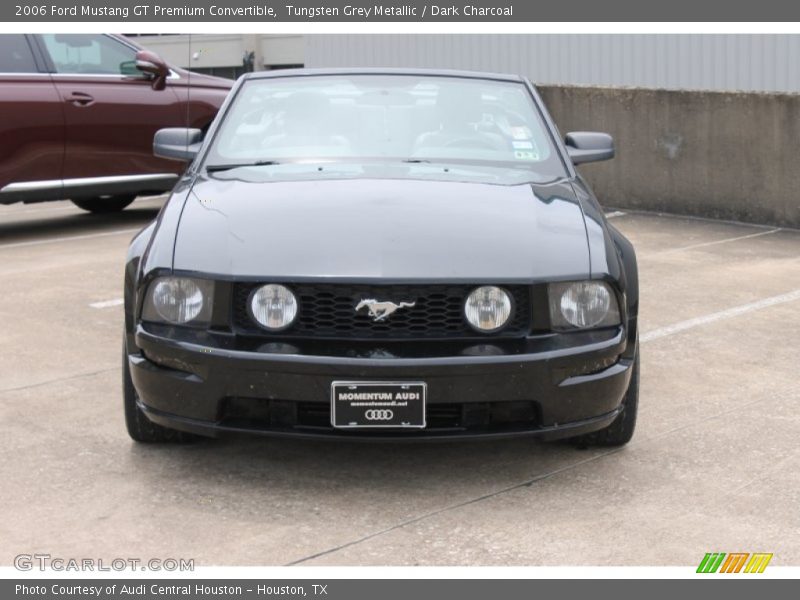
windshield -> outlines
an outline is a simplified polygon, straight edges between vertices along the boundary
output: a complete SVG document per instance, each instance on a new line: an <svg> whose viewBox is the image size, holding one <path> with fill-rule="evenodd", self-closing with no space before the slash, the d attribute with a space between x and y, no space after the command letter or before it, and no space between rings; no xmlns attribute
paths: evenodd
<svg viewBox="0 0 800 600"><path fill-rule="evenodd" d="M529 171L531 179L563 177L564 170L530 94L524 83L440 76L398 75L326 75L322 76L294 76L248 80L239 91L223 120L205 161L207 169L261 164L266 168L275 164L298 162L400 162L466 165Z"/></svg>

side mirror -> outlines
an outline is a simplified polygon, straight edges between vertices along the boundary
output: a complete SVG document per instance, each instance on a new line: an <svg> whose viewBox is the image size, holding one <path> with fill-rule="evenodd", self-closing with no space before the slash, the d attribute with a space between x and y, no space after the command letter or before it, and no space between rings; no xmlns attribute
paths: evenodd
<svg viewBox="0 0 800 600"><path fill-rule="evenodd" d="M565 142L569 156L575 165L584 163L602 161L612 159L615 155L614 143L613 138L609 134L597 132L571 132L566 135Z"/></svg>
<svg viewBox="0 0 800 600"><path fill-rule="evenodd" d="M135 65L138 70L152 77L152 88L157 91L165 89L167 78L170 73L169 67L159 56L152 52L145 50L141 50L136 53L135 58Z"/></svg>
<svg viewBox="0 0 800 600"><path fill-rule="evenodd" d="M163 158L185 161L191 161L196 157L202 144L203 136L202 130L191 128L165 128L157 131L154 137L153 146L153 152L155 156Z"/></svg>

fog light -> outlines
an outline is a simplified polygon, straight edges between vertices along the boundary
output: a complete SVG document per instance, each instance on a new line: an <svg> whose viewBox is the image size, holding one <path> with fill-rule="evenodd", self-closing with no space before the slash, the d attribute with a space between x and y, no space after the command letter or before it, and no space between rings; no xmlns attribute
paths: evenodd
<svg viewBox="0 0 800 600"><path fill-rule="evenodd" d="M465 303L464 312L468 323L476 330L483 333L489 333L497 331L506 325L511 315L513 306L511 298L505 290L494 286L482 286L471 292Z"/></svg>
<svg viewBox="0 0 800 600"><path fill-rule="evenodd" d="M295 296L286 286L275 284L268 284L257 289L251 296L249 304L251 315L256 322L267 330L278 331L288 328L294 322L298 309L298 304Z"/></svg>

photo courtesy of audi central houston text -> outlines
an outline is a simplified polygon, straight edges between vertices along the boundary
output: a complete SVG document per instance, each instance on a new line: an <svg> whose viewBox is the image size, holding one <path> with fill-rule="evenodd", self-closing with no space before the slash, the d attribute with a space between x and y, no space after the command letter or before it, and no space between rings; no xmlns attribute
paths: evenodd
<svg viewBox="0 0 800 600"><path fill-rule="evenodd" d="M408 440L533 435L547 439L570 438L581 444L622 445L634 432L638 399L637 268L633 245L607 221L587 184L573 165L613 158L613 140L605 133L572 132L562 140L534 87L524 77L435 70L340 69L273 72L240 77L209 130L168 128L157 131L152 147L158 157L192 161L154 224L144 229L131 244L126 264L123 393L129 435L139 442L179 441L230 432L354 439Z"/></svg>

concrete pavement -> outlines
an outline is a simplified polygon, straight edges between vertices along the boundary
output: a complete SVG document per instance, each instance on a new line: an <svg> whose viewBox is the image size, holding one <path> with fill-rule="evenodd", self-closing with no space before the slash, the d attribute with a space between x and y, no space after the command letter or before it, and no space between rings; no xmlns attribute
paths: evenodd
<svg viewBox="0 0 800 600"><path fill-rule="evenodd" d="M641 275L642 374L639 425L633 441L624 449L579 451L566 444L544 444L528 440L424 445L374 445L240 438L177 446L144 446L131 443L124 430L120 389L121 297L123 257L132 232L155 217L159 199L139 201L119 215L92 217L65 203L0 207L0 482L0 565L10 565L17 554L42 552L61 557L193 557L198 565L330 564L346 565L696 565L707 551L774 552L773 565L800 565L800 389L800 235L799 231L629 213L611 220L637 245Z"/></svg>

